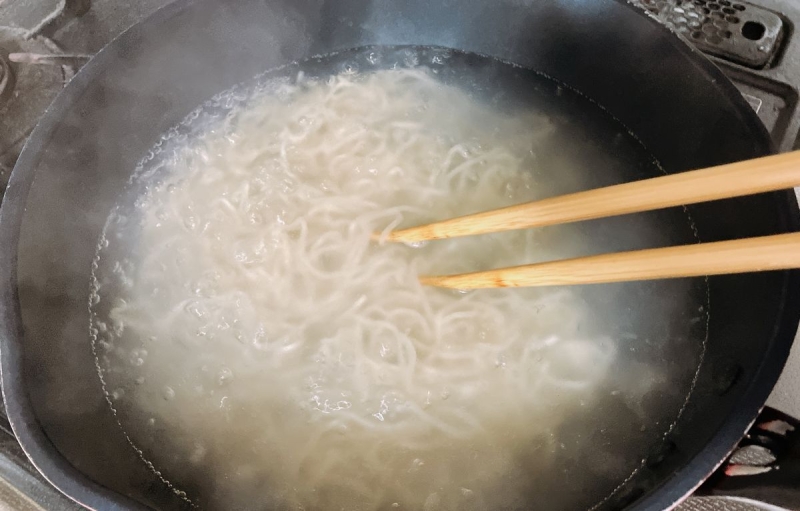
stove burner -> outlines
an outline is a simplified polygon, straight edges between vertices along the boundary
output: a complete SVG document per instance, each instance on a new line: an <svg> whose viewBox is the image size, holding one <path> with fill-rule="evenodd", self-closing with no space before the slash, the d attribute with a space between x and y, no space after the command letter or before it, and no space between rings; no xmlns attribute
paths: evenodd
<svg viewBox="0 0 800 511"><path fill-rule="evenodd" d="M8 54L31 54L62 55L63 53L55 43L44 37L31 37L26 30L20 28L0 26L0 194L5 188L12 168L27 137L44 111L74 73L69 60L66 64L58 59L51 59L36 63L20 62L20 58L10 59Z"/></svg>

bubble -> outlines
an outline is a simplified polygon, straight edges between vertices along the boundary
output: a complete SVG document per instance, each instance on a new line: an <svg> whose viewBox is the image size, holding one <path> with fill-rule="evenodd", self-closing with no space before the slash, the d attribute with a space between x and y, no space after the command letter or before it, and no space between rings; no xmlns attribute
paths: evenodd
<svg viewBox="0 0 800 511"><path fill-rule="evenodd" d="M191 216L187 216L184 222L184 225L188 230L193 231L197 228L198 224L198 221L196 217L189 215Z"/></svg>
<svg viewBox="0 0 800 511"><path fill-rule="evenodd" d="M346 75L354 75L358 73L358 65L354 63L350 62L343 64L342 68L342 73Z"/></svg>
<svg viewBox="0 0 800 511"><path fill-rule="evenodd" d="M189 313L198 318L203 318L205 314L201 307L199 303L195 301L190 301L184 308L185 312Z"/></svg>
<svg viewBox="0 0 800 511"><path fill-rule="evenodd" d="M125 391L121 388L116 388L111 394L111 396L113 400L117 400L121 398L125 395Z"/></svg>
<svg viewBox="0 0 800 511"><path fill-rule="evenodd" d="M175 397L175 392L171 387L167 386L165 386L162 390L162 396L164 399L169 401Z"/></svg>
<svg viewBox="0 0 800 511"><path fill-rule="evenodd" d="M228 367L223 367L217 374L217 379L218 385L222 386L228 384L232 381L234 375L232 371Z"/></svg>

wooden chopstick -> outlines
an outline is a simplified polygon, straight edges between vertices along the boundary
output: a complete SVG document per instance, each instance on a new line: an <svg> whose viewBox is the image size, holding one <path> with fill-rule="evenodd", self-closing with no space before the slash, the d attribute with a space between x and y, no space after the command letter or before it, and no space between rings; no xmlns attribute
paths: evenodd
<svg viewBox="0 0 800 511"><path fill-rule="evenodd" d="M605 254L457 275L420 277L420 281L426 285L463 290L483 288L545 286L589 284L726 274L800 268L800 233L789 233L754 238Z"/></svg>
<svg viewBox="0 0 800 511"><path fill-rule="evenodd" d="M784 189L800 186L800 151L787 153L633 182L560 196L391 232L387 235L386 240L400 242L415 242L559 224L653 210Z"/></svg>

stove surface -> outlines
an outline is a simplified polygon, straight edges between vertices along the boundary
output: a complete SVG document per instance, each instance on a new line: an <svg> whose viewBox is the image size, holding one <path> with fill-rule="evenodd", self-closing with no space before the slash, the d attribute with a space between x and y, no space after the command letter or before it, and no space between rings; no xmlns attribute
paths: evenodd
<svg viewBox="0 0 800 511"><path fill-rule="evenodd" d="M5 188L11 169L28 135L40 116L58 92L90 57L121 32L172 0L0 0L0 197ZM795 37L795 28L800 22L800 2L795 0L629 0L652 13L706 53L733 81L768 128L780 151L800 149L800 37ZM25 458L12 436L3 409L0 414L0 510L60 510L77 509L76 505L47 485ZM796 417L800 417L800 343L799 339L768 404ZM754 504L705 498L693 498L681 507L682 511L698 510L741 511L757 509Z"/></svg>

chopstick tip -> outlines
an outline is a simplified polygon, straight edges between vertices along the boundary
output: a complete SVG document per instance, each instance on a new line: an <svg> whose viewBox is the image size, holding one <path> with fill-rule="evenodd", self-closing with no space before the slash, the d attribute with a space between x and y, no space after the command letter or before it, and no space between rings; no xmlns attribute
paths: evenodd
<svg viewBox="0 0 800 511"><path fill-rule="evenodd" d="M420 276L419 278L419 282L424 286L433 286L438 287L437 284L438 279L436 277L428 276Z"/></svg>
<svg viewBox="0 0 800 511"><path fill-rule="evenodd" d="M421 230L418 228L408 228L410 229L405 229L390 231L384 235L384 233L377 233L373 234L373 240L387 242L414 244L424 243L433 240L442 238L430 232Z"/></svg>
<svg viewBox="0 0 800 511"><path fill-rule="evenodd" d="M424 286L435 287L445 289L451 289L461 291L465 291L469 289L469 287L463 289L458 285L458 281L451 275L440 275L436 276L420 276L419 279L420 283Z"/></svg>

